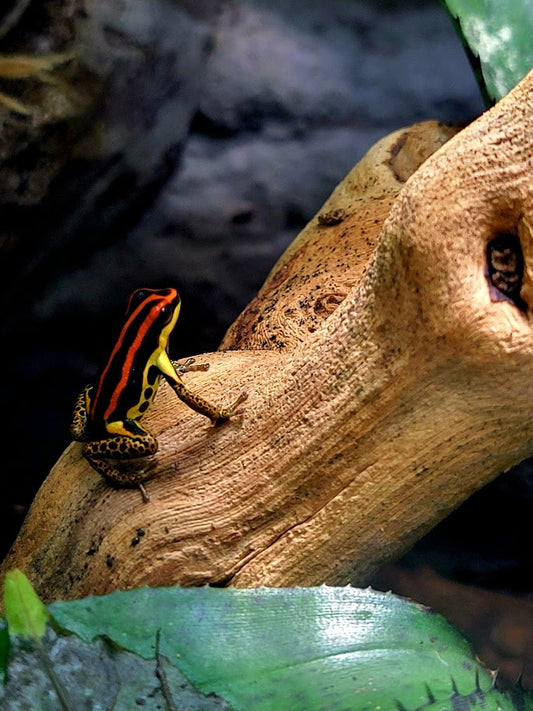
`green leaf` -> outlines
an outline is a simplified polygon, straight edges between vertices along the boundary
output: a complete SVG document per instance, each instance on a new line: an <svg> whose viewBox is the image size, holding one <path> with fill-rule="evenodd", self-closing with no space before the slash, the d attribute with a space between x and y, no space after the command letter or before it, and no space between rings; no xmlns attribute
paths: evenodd
<svg viewBox="0 0 533 711"><path fill-rule="evenodd" d="M19 570L7 572L4 583L4 595L5 615L10 635L14 635L36 639L40 639L44 636L50 616L45 606L40 600L25 575Z"/></svg>
<svg viewBox="0 0 533 711"><path fill-rule="evenodd" d="M478 59L485 86L485 94L494 101L499 100L513 88L528 72L533 66L533 2L529 0L444 0L450 14L456 19L467 46Z"/></svg>
<svg viewBox="0 0 533 711"><path fill-rule="evenodd" d="M133 708L208 711L374 711L378 709L404 711L452 711L482 708L486 711L533 711L533 695L517 688L511 693L501 693L493 686L493 676L478 664L465 640L444 619L422 607L390 595L367 590L322 587L301 589L213 589L149 588L51 605L52 620L43 637L21 645L9 625L11 640L8 683L0 692L0 709L8 711L63 709L67 711L90 709L128 710Z"/></svg>
<svg viewBox="0 0 533 711"><path fill-rule="evenodd" d="M87 641L103 634L150 660L154 654L154 633L161 627L161 649L198 689L224 697L237 711L278 711L285 708L294 711L374 711L378 709L454 709L484 703L486 709L505 711L515 708L513 701L493 688L491 674L478 665L466 641L443 618L405 600L369 590L324 587L301 589L144 589L66 603L56 603L50 607L59 623Z"/></svg>

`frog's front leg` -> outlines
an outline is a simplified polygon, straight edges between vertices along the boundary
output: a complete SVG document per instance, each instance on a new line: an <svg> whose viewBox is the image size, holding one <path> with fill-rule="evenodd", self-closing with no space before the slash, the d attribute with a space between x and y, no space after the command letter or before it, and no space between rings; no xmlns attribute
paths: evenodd
<svg viewBox="0 0 533 711"><path fill-rule="evenodd" d="M171 362L176 372L179 376L185 373L190 372L207 371L210 367L210 363L205 363L195 364L195 358L189 357L182 363L172 360Z"/></svg>
<svg viewBox="0 0 533 711"><path fill-rule="evenodd" d="M142 483L152 475L150 471L136 469L122 471L105 460L110 459L121 461L133 460L151 456L156 453L158 446L156 438L142 428L136 423L128 423L135 429L135 434L117 434L101 439L87 442L84 447L84 454L95 470L111 483L120 486L139 487L145 501L150 500ZM117 423L123 426L127 423Z"/></svg>
<svg viewBox="0 0 533 711"><path fill-rule="evenodd" d="M175 378L171 378L164 374L165 378L178 397L192 409L201 414L206 416L215 424L223 422L229 419L236 411L239 405L246 400L248 396L246 392L241 393L237 399L227 408L221 408L214 405L209 402L202 397L194 393L186 387L179 377Z"/></svg>

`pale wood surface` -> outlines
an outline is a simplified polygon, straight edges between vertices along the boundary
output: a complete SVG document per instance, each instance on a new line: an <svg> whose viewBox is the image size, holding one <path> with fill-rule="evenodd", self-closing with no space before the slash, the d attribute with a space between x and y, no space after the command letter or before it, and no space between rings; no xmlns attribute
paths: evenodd
<svg viewBox="0 0 533 711"><path fill-rule="evenodd" d="M154 477L147 485L153 500L144 505L137 490L111 490L82 457L79 444L68 447L40 491L4 568L22 567L45 600L74 597L149 584L311 585L324 582L364 584L381 564L395 558L472 493L503 470L533 453L533 334L531 330L533 186L533 77L531 73L508 97L446 143L417 170L419 162L443 141L440 127L434 125L424 149L399 169L398 135L376 149L377 160L367 157L366 179L352 172L318 215L340 209L342 220L334 225L316 217L273 271L262 293L224 340L228 344L257 348L200 356L211 363L210 372L186 374L187 384L216 403L229 403L243 388L250 394L243 415L216 429L178 402L165 386L145 421L161 442ZM522 296L528 307L525 313L508 301L494 300L487 279L486 253L488 241L499 233L519 233L526 262ZM358 256L346 260L335 249L340 239ZM309 280L304 278L305 245L312 245ZM304 303L296 321L292 310L296 302ZM322 263L330 265L320 278Z"/></svg>

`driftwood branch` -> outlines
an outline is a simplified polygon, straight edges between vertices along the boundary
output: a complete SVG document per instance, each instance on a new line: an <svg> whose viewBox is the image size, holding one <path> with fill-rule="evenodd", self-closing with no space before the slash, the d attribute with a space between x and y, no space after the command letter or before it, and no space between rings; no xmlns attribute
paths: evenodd
<svg viewBox="0 0 533 711"><path fill-rule="evenodd" d="M113 490L89 467L76 443L66 450L40 491L3 569L21 567L45 599L66 598L144 585L189 584L277 585L366 582L379 566L401 554L461 502L503 470L533 453L533 336L530 319L533 302L533 77L531 73L510 95L417 166L451 135L435 124L417 126L384 140L355 168L275 267L261 292L227 334L223 346L240 349L201 356L212 364L209 372L187 374L187 384L215 402L229 402L244 389L250 394L244 415L214 429L182 405L165 387L145 421L161 442L154 478L147 483L153 500L144 505L137 490Z"/></svg>

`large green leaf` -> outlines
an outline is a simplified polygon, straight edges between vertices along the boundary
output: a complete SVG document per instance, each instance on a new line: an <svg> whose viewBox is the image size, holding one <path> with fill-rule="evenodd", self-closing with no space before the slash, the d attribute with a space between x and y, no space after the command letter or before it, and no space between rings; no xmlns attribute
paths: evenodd
<svg viewBox="0 0 533 711"><path fill-rule="evenodd" d="M467 47L478 60L484 83L485 94L493 101L499 100L515 86L528 72L533 66L533 0L443 0L453 18L457 21Z"/></svg>
<svg viewBox="0 0 533 711"><path fill-rule="evenodd" d="M58 622L88 641L102 633L144 657L153 657L155 631L161 626L161 649L203 693L216 693L241 711L289 711L404 709L430 708L433 700L442 711L458 707L456 698L484 704L486 709L513 709L512 701L492 689L492 676L478 665L466 641L443 618L403 599L370 590L322 587L302 589L226 590L208 588L194 589L143 589L70 603L56 603L50 608Z"/></svg>
<svg viewBox="0 0 533 711"><path fill-rule="evenodd" d="M533 697L518 690L506 696L493 687L493 676L478 664L465 640L444 619L422 607L390 595L367 590L322 587L302 589L267 589L251 590L217 589L148 588L48 606L55 628L64 630L61 636L49 628L42 643L69 705L60 708L131 709L142 703L144 708L212 710L232 707L236 711L375 711L452 711L482 708L488 711L533 711ZM12 647L8 669L9 683L0 694L0 708L13 711L29 708L39 711L57 707L43 705L55 688L31 649L17 649L17 635L11 635ZM32 689L29 705L13 705L21 692ZM157 669L165 671L165 683L155 678Z"/></svg>

